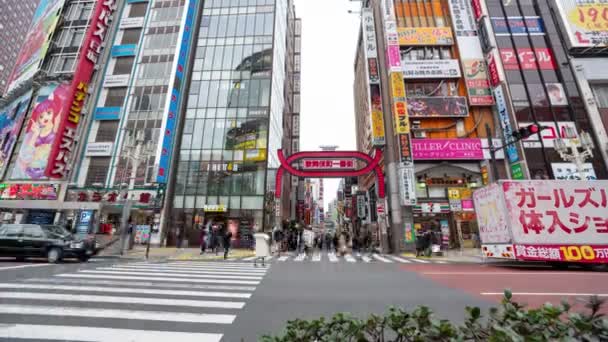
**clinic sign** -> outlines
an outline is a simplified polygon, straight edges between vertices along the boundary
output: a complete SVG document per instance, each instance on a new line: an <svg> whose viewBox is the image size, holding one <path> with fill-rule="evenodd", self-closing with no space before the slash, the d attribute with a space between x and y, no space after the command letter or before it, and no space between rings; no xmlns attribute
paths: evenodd
<svg viewBox="0 0 608 342"><path fill-rule="evenodd" d="M581 48L603 46L608 45L608 4L601 0L587 0L583 1L569 0L556 0L556 3L560 17L567 35L567 40L571 48Z"/></svg>
<svg viewBox="0 0 608 342"><path fill-rule="evenodd" d="M89 93L89 83L103 48L103 44L109 29L112 16L116 8L116 0L97 1L92 17L90 25L83 40L82 46L75 70L73 78L67 92L66 101L58 118L57 134L51 148L48 164L44 174L50 178L65 178L68 172L72 154L76 152L76 139L78 126L82 118L84 105L86 98Z"/></svg>

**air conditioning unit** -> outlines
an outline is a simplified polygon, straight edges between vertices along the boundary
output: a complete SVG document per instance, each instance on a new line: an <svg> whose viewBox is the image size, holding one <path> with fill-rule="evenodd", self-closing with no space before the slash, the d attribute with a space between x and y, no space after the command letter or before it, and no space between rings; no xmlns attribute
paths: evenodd
<svg viewBox="0 0 608 342"><path fill-rule="evenodd" d="M414 138L426 138L427 136L425 131L413 131L413 134Z"/></svg>

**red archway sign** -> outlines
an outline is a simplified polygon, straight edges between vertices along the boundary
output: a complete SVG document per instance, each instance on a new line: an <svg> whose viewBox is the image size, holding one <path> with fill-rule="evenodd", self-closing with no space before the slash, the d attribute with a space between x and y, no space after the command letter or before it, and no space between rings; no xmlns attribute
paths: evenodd
<svg viewBox="0 0 608 342"><path fill-rule="evenodd" d="M298 152L286 158L283 153L282 148L277 151L278 158L281 164L276 175L276 186L275 197L280 199L282 184L282 176L285 171L295 176L310 178L332 178L355 177L361 176L375 171L378 187L378 198L385 198L384 176L380 167L379 163L382 157L382 151L376 148L373 157L358 151L318 151ZM310 170L303 170L294 168L292 164L299 161L313 158L323 160L331 161L338 158L353 158L368 163L365 167L357 170L337 169L323 169L323 167L317 167L313 166Z"/></svg>

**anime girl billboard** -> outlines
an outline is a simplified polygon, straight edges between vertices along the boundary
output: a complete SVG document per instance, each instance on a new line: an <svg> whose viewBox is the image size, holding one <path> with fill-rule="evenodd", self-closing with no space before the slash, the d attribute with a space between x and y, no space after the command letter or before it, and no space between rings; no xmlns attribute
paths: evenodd
<svg viewBox="0 0 608 342"><path fill-rule="evenodd" d="M54 83L41 88L38 94L37 102L27 123L18 157L11 175L11 180L19 180L30 179L37 180L46 178L44 174L47 167L52 146L57 136L62 112L69 105L68 98L69 84L60 84Z"/></svg>
<svg viewBox="0 0 608 342"><path fill-rule="evenodd" d="M0 179L3 178L18 137L30 103L32 92L30 91L16 99L3 108L0 108Z"/></svg>

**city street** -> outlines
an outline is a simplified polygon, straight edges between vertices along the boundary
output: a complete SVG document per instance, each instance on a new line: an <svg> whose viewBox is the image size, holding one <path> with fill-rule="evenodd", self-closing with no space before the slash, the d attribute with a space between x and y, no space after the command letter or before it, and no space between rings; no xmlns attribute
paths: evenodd
<svg viewBox="0 0 608 342"><path fill-rule="evenodd" d="M87 264L69 263L54 265L32 262L18 263L7 261L0 264L0 340L55 341L183 341L255 341L260 335L281 331L287 320L300 317L311 318L342 311L360 315L383 312L391 305L412 308L417 305L428 305L442 318L462 320L465 305L476 305L485 309L497 303L504 288L512 288L515 299L535 305L548 301L557 303L563 298L573 300L593 294L608 296L603 285L608 279L608 273L575 270L557 271L541 266L501 266L493 264L419 262L405 262L408 258L380 255L372 256L369 262L353 262L348 258L330 259L326 254L309 258L271 259L268 267L254 267L251 261L234 260L222 261L174 261L150 262L95 259Z"/></svg>

